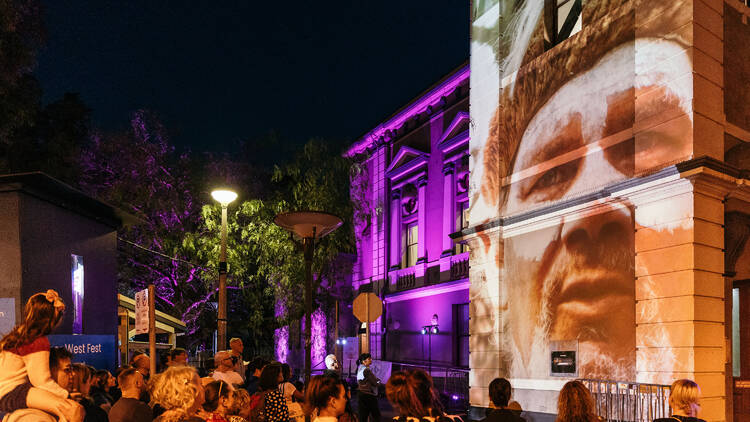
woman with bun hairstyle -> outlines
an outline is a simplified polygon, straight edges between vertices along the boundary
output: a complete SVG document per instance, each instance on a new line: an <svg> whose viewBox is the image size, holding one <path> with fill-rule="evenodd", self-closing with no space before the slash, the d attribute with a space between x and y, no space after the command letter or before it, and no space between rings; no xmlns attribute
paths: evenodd
<svg viewBox="0 0 750 422"><path fill-rule="evenodd" d="M83 408L69 397L68 391L58 385L51 377L49 366L50 344L47 337L62 322L65 306L56 291L48 289L46 293L38 293L31 296L25 305L23 322L15 327L0 340L0 412L10 413L18 409L29 408L38 409L57 416L60 421L81 422L84 415Z"/></svg>
<svg viewBox="0 0 750 422"><path fill-rule="evenodd" d="M314 416L313 422L337 422L340 416L344 415L347 404L347 399L344 387L340 379L336 377L328 375L320 375L312 377L305 391L305 412Z"/></svg>
<svg viewBox="0 0 750 422"><path fill-rule="evenodd" d="M451 422L458 418L444 414L442 405L439 400L431 376L422 370L396 371L386 383L386 397L398 412L400 416L393 418L399 422L412 422L416 420L424 420L432 422Z"/></svg>
<svg viewBox="0 0 750 422"><path fill-rule="evenodd" d="M655 422L705 422L704 420L697 418L700 407L699 403L700 389L697 383L688 379L681 379L674 382L670 388L669 405L672 410L672 415L668 418L655 419Z"/></svg>
<svg viewBox="0 0 750 422"><path fill-rule="evenodd" d="M381 382L369 368L372 363L371 353L362 353L357 361L358 367L356 379L358 384L358 410L359 422L368 422L368 418L371 414L375 422L380 422L381 415L377 400L378 388Z"/></svg>

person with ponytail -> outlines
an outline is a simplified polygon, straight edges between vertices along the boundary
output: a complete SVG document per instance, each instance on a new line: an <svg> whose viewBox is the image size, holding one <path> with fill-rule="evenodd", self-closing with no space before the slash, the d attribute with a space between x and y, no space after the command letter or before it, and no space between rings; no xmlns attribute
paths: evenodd
<svg viewBox="0 0 750 422"><path fill-rule="evenodd" d="M46 293L38 293L31 296L25 305L23 322L15 327L0 340L0 412L10 412L27 407L44 411L57 416L61 422L82 422L84 414L82 406L70 399L68 391L57 384L51 377L49 366L50 344L47 337L61 322L64 314L65 306L56 291L48 289Z"/></svg>
<svg viewBox="0 0 750 422"><path fill-rule="evenodd" d="M346 392L340 378L328 375L320 375L312 377L305 391L305 413L314 416L313 422L336 422L345 412L348 400L347 401Z"/></svg>
<svg viewBox="0 0 750 422"><path fill-rule="evenodd" d="M697 383L688 379L679 379L672 384L670 388L669 405L672 410L672 415L668 418L655 419L654 422L706 422L702 419L696 418L700 409L699 401L700 393L700 389Z"/></svg>
<svg viewBox="0 0 750 422"><path fill-rule="evenodd" d="M392 374L386 385L386 395L389 401L400 415L393 419L399 422L429 421L434 422L447 422L460 421L460 417L447 415L443 411L443 407L439 400L438 395L433 383L432 377L423 370L410 370L406 371L398 371Z"/></svg>
<svg viewBox="0 0 750 422"><path fill-rule="evenodd" d="M234 397L234 393L230 384L223 381L214 381L205 386L205 401L202 408L211 415L205 422L227 422L226 416L233 409Z"/></svg>

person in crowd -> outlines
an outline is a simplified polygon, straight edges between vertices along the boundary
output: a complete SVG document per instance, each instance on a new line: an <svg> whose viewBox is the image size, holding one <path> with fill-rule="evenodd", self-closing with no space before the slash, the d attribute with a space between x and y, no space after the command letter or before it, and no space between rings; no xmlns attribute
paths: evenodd
<svg viewBox="0 0 750 422"><path fill-rule="evenodd" d="M679 379L672 384L670 388L669 405L672 410L671 417L665 418L655 419L654 422L676 422L675 419L684 422L706 422L696 417L700 409L699 401L700 393L700 389L697 383L688 379Z"/></svg>
<svg viewBox="0 0 750 422"><path fill-rule="evenodd" d="M258 385L260 377L263 367L267 365L268 361L261 357L255 357L251 362L246 372L250 373L249 376L246 376L246 389L248 393L252 395L258 391Z"/></svg>
<svg viewBox="0 0 750 422"><path fill-rule="evenodd" d="M186 350L182 348L176 347L169 351L169 361L167 365L168 367L175 366L184 366L188 364L188 354Z"/></svg>
<svg viewBox="0 0 750 422"><path fill-rule="evenodd" d="M522 422L526 420L520 417L521 408L517 402L513 402L514 406L510 405L511 390L512 390L510 382L504 378L495 378L489 385L489 395L493 408L488 412L487 417L482 420L482 422Z"/></svg>
<svg viewBox="0 0 750 422"><path fill-rule="evenodd" d="M230 385L230 389L234 390L234 386L241 386L244 382L241 376L232 369L235 367L236 358L228 351L218 351L214 357L215 369L212 378L216 380L224 381Z"/></svg>
<svg viewBox="0 0 750 422"><path fill-rule="evenodd" d="M93 378L93 374L95 370L91 367L81 363L73 363L73 382L71 386L71 397L73 397L83 406L85 413L84 422L108 422L107 413L100 407L96 405L90 396L90 392Z"/></svg>
<svg viewBox="0 0 750 422"><path fill-rule="evenodd" d="M566 383L561 390L558 397L558 414L555 422L598 422L602 420L596 413L595 404L590 392L586 386L578 380L574 380Z"/></svg>
<svg viewBox="0 0 750 422"><path fill-rule="evenodd" d="M380 422L381 415L377 400L378 388L382 383L369 368L372 363L372 359L370 353L364 353L359 356L358 363L357 379L358 387L358 410L360 422L368 422L368 418L371 414L375 422Z"/></svg>
<svg viewBox="0 0 750 422"><path fill-rule="evenodd" d="M326 370L324 370L324 374L334 373L339 376L340 372L340 365L336 355L330 354L326 356L324 361L326 366Z"/></svg>
<svg viewBox="0 0 750 422"><path fill-rule="evenodd" d="M226 418L228 414L233 408L234 393L229 384L223 381L214 381L205 386L205 401L203 405L204 410L210 414L206 422L229 422Z"/></svg>
<svg viewBox="0 0 750 422"><path fill-rule="evenodd" d="M244 389L239 389L235 391L234 404L232 409L227 418L228 422L248 422L250 417L250 394Z"/></svg>
<svg viewBox="0 0 750 422"><path fill-rule="evenodd" d="M50 347L49 366L52 379L61 387L68 391L73 381L72 357L72 353L63 347Z"/></svg>
<svg viewBox="0 0 750 422"><path fill-rule="evenodd" d="M47 336L62 322L65 306L55 290L49 290L45 293L38 293L31 296L25 305L23 321L0 339L0 411L9 413L22 408L34 408L50 413L68 422L81 422L84 415L83 407L69 398L69 393L52 379L50 371L50 344Z"/></svg>
<svg viewBox="0 0 750 422"><path fill-rule="evenodd" d="M289 414L285 399L282 393L279 389L279 385L283 380L282 365L278 362L271 362L263 367L259 378L258 387L259 391L251 397L251 422L258 419L257 415L262 412L265 416L265 422L289 422Z"/></svg>
<svg viewBox="0 0 750 422"><path fill-rule="evenodd" d="M117 368L114 375L115 381L115 386L110 388L109 391L110 396L112 397L114 402L118 401L122 394L118 384L119 376L121 373L127 369L131 369L133 367L129 365L124 365ZM144 382L145 384L145 379Z"/></svg>
<svg viewBox="0 0 750 422"><path fill-rule="evenodd" d="M288 364L284 363L282 366L283 382L279 385L279 389L283 394L289 413L290 420L296 420L300 422L304 420L304 415L302 407L300 403L304 401L304 396L290 381L292 373L291 368Z"/></svg>
<svg viewBox="0 0 750 422"><path fill-rule="evenodd" d="M319 375L311 378L305 393L305 411L309 414L314 415L313 422L338 422L338 420L345 412L347 401L346 392L339 377L324 375Z"/></svg>
<svg viewBox="0 0 750 422"><path fill-rule="evenodd" d="M204 389L197 372L194 368L187 366L169 368L162 373L155 375L149 386L152 405L159 405L166 410L153 421L157 422L204 422L207 416L202 408L205 398Z"/></svg>
<svg viewBox="0 0 750 422"><path fill-rule="evenodd" d="M96 370L94 373L90 392L90 396L94 403L96 405L102 408L108 413L114 402L109 393L110 388L116 384L116 381L109 371L105 370Z"/></svg>
<svg viewBox="0 0 750 422"><path fill-rule="evenodd" d="M247 369L243 357L244 345L242 339L236 337L229 340L230 349L232 356L236 358L235 364L233 370L239 374L242 378L244 384L246 376L246 371Z"/></svg>
<svg viewBox="0 0 750 422"><path fill-rule="evenodd" d="M148 355L144 353L137 353L132 357L130 365L132 366L141 373L146 381L148 381L150 376L150 359Z"/></svg>
<svg viewBox="0 0 750 422"><path fill-rule="evenodd" d="M461 418L445 415L431 376L422 370L410 370L394 372L386 385L386 395L390 403L398 410L399 416L395 419L399 422L415 421L415 419L433 422L450 422L456 420L460 421Z"/></svg>
<svg viewBox="0 0 750 422"><path fill-rule="evenodd" d="M109 413L109 422L151 422L153 418L152 410L148 405L139 400L140 396L146 388L146 385L142 375L135 368L128 368L120 372L118 379L118 383L122 392L122 396L112 407Z"/></svg>

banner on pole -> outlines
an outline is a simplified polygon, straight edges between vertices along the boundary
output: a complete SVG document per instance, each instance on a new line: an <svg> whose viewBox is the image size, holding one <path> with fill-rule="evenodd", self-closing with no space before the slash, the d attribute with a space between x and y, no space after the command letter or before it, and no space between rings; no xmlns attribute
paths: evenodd
<svg viewBox="0 0 750 422"><path fill-rule="evenodd" d="M135 330L136 334L143 334L148 333L149 327L149 312L148 289L144 289L135 293Z"/></svg>

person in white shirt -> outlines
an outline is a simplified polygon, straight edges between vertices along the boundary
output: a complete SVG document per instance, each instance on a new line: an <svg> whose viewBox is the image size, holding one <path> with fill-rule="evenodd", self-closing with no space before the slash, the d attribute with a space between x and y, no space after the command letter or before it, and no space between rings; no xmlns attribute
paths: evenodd
<svg viewBox="0 0 750 422"><path fill-rule="evenodd" d="M318 414L312 422L338 422L338 418L343 415L346 408L347 400L345 390L340 379L332 376L321 375L312 377L305 391L305 405L307 413Z"/></svg>
<svg viewBox="0 0 750 422"><path fill-rule="evenodd" d="M227 351L218 351L214 358L216 368L212 376L214 380L224 381L231 386L234 387L242 385L244 381L240 375L232 369L235 367L235 361L236 357L232 356L231 352Z"/></svg>

